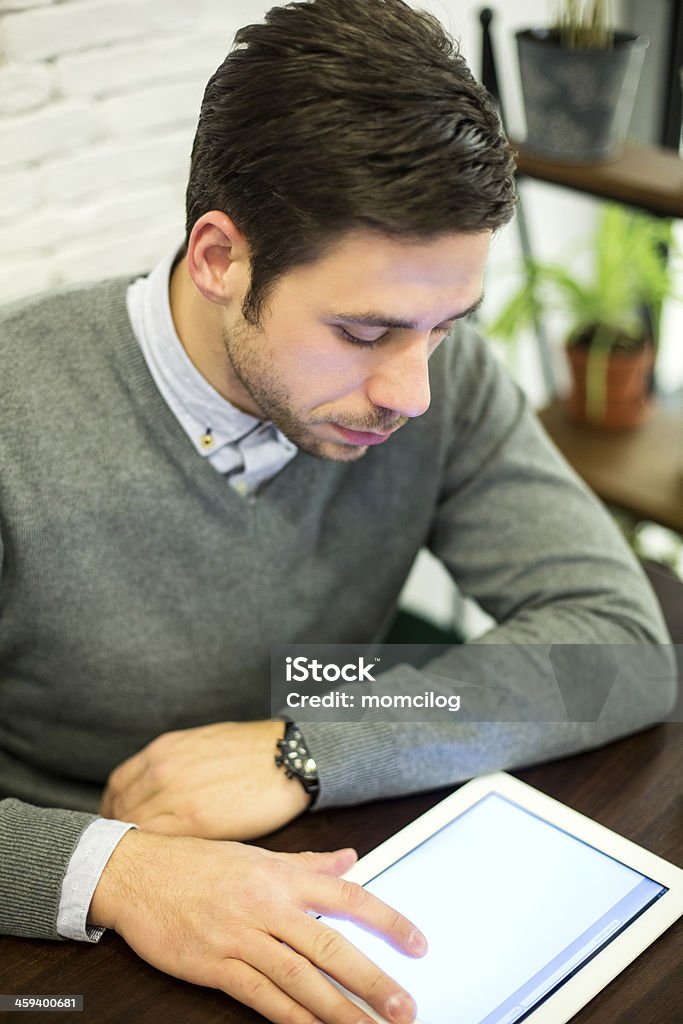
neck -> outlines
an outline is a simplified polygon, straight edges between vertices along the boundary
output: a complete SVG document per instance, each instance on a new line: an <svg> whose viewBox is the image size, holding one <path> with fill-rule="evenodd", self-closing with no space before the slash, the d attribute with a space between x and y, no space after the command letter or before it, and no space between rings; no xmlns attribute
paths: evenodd
<svg viewBox="0 0 683 1024"><path fill-rule="evenodd" d="M170 277L169 292L171 313L176 332L187 354L196 368L219 394L237 408L252 415L258 413L251 399L235 376L223 339L223 332L225 328L224 307L205 298L199 291L188 272L187 261L184 256L175 266Z"/></svg>

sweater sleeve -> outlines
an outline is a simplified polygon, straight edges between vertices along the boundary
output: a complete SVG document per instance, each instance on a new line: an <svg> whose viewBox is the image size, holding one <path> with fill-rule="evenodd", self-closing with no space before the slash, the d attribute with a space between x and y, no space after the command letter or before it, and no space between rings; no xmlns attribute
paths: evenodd
<svg viewBox="0 0 683 1024"><path fill-rule="evenodd" d="M57 920L63 880L72 854L82 834L97 815L76 811L36 807L12 798L0 800L0 933L34 938L59 939Z"/></svg>
<svg viewBox="0 0 683 1024"><path fill-rule="evenodd" d="M461 712L424 715L376 711L357 722L303 721L297 717L320 772L321 789L316 808L393 796L455 783L483 773L520 767L593 747L661 720L671 711L676 696L673 652L656 600L642 571L607 512L573 472L547 438L520 392L484 342L474 337L458 348L459 363L448 371L458 387L445 404L454 419L444 428L450 437L444 462L440 500L434 511L429 546L449 570L462 592L475 598L493 618L496 626L475 642L446 648L419 670L403 663L376 677L383 693L414 695L429 690L462 696Z"/></svg>
<svg viewBox="0 0 683 1024"><path fill-rule="evenodd" d="M72 855L82 834L97 815L69 810L51 809L34 806L13 798L0 799L0 933L35 938L58 939L57 924L63 881ZM2 575L4 553L3 540L0 532L0 579Z"/></svg>

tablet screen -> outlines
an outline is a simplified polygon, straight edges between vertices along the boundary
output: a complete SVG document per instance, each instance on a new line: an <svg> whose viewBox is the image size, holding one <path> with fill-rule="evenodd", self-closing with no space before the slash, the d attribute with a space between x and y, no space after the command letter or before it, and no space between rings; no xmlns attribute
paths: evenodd
<svg viewBox="0 0 683 1024"><path fill-rule="evenodd" d="M417 1000L419 1020L429 1024L517 1024L668 889L496 793L491 793L364 885L367 889L398 909L420 927L429 940L430 950L423 960L411 960L348 921L328 921L403 985Z"/></svg>

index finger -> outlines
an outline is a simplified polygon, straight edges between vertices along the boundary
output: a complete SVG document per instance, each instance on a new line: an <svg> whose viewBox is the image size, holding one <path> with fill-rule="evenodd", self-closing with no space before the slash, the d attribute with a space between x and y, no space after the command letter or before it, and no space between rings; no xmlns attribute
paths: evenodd
<svg viewBox="0 0 683 1024"><path fill-rule="evenodd" d="M412 921L355 882L330 876L307 874L297 902L301 909L314 911L331 918L354 921L370 932L387 941L399 951L415 957L421 957L427 952L428 944L424 935Z"/></svg>

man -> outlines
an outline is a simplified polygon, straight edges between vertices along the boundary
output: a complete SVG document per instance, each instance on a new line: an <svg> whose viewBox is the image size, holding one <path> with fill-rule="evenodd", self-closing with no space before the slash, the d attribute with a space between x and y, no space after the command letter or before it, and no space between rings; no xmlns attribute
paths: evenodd
<svg viewBox="0 0 683 1024"><path fill-rule="evenodd" d="M616 688L622 718L550 725L556 713L536 644L592 644L597 678L606 664L603 645L662 643L666 636L651 594L608 518L551 449L515 387L477 336L460 323L479 303L490 237L514 212L513 162L494 110L436 21L396 0L313 0L271 10L265 25L246 28L207 88L191 160L185 245L144 278L72 289L12 306L2 318L0 663L2 670L0 745L0 881L3 930L13 934L91 939L112 926L148 961L177 976L228 991L274 1021L358 1021L360 1012L314 969L320 967L397 1023L415 1017L411 996L306 911L355 917L412 956L425 953L425 938L407 921L338 876L353 862L353 851L277 856L235 841L266 834L308 809L389 796L454 782L479 772L564 754L658 720L671 706L667 656L660 652L660 682L645 689L629 676ZM482 692L498 693L501 678L541 715L538 724L479 722L312 722L287 736L316 768L290 779L274 759L285 727L268 716L269 654L273 643L366 643L383 634L417 550L426 542L496 620ZM450 649L431 669L455 684L476 674L477 644ZM402 664L383 677L400 694L424 690L423 673Z"/></svg>

